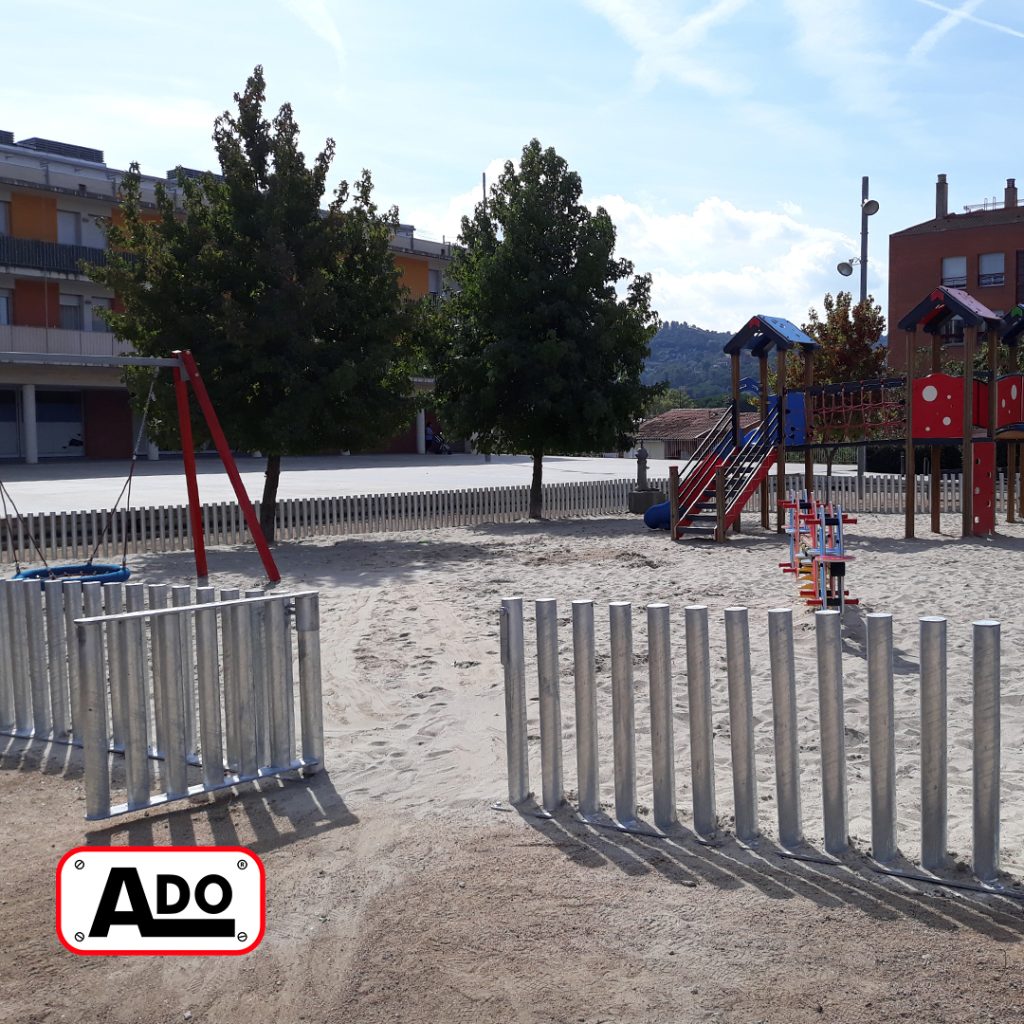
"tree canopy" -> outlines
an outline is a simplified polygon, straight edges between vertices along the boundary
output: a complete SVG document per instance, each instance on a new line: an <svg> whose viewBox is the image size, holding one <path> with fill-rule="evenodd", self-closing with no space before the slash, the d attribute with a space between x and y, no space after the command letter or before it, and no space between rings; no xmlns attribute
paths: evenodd
<svg viewBox="0 0 1024 1024"><path fill-rule="evenodd" d="M413 413L409 368L411 315L389 247L398 211L379 212L373 201L371 176L366 170L352 186L342 180L325 211L321 206L336 145L329 138L310 166L299 147L299 129L288 103L270 120L264 115L265 81L259 66L235 99L238 113L225 112L215 121L213 138L222 173L196 177L177 172L178 200L161 182L156 185L156 213L144 208L137 164L122 181L121 215L108 226L109 264L89 269L92 277L116 290L122 307L108 316L114 330L142 355L166 355L175 348L191 348L231 445L244 450L258 450L269 456L260 525L271 538L281 456L368 445L386 436ZM166 385L160 389L153 424L158 440L174 446L173 396Z"/></svg>
<svg viewBox="0 0 1024 1024"><path fill-rule="evenodd" d="M534 458L530 516L541 515L542 460L546 451L579 452L620 448L631 442L630 433L658 386L643 386L640 378L658 320L650 305L650 276L636 275L629 260L614 258L615 227L603 207L592 212L581 201L581 179L554 150L534 139L524 147L518 169L510 160L471 218L463 217L460 246L449 273L457 288L445 305L446 336L436 352L436 390L447 423L464 436L474 435L477 448L485 452L526 452Z"/></svg>

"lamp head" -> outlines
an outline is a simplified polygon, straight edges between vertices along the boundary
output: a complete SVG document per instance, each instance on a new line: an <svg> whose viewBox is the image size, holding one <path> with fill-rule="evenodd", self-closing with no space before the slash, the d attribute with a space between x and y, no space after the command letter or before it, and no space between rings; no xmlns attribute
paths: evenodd
<svg viewBox="0 0 1024 1024"><path fill-rule="evenodd" d="M842 261L837 266L837 270L842 276L847 277L851 276L853 272L853 267L851 262L847 261Z"/></svg>
<svg viewBox="0 0 1024 1024"><path fill-rule="evenodd" d="M871 216L878 212L879 208L879 204L876 200L868 199L862 203L862 211L865 216Z"/></svg>

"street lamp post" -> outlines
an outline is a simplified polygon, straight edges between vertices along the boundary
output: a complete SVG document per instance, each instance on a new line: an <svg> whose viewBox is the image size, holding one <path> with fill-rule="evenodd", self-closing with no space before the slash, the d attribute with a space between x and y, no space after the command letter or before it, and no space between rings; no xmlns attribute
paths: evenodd
<svg viewBox="0 0 1024 1024"><path fill-rule="evenodd" d="M878 212L879 203L869 197L869 176L862 176L861 216L861 236L860 257L841 262L836 268L842 276L851 276L854 264L860 264L860 290L859 301L861 305L867 301L868 239L868 218ZM858 497L862 499L864 494L864 477L866 461L866 445L858 445L857 465Z"/></svg>

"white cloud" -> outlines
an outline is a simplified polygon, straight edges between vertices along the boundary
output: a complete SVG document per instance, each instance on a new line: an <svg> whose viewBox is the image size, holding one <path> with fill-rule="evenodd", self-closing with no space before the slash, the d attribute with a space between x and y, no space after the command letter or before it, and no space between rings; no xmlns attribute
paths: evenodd
<svg viewBox="0 0 1024 1024"><path fill-rule="evenodd" d="M613 194L591 202L606 207L618 231L617 253L632 259L638 272L651 272L654 305L664 319L684 320L710 329L735 330L756 313L781 316L800 324L810 307L819 306L825 293L849 288L834 270L838 261L850 257L857 241L839 232L807 223L797 205L783 202L777 210L746 210L716 196L704 200L688 213L660 213ZM883 283L886 271L880 260L871 267L871 278Z"/></svg>
<svg viewBox="0 0 1024 1024"><path fill-rule="evenodd" d="M967 0L959 9L931 0L916 0L921 4L952 16L953 20L949 27L953 27L958 21L965 21L982 26L1007 35L1024 39L1024 30L1000 23L975 16L973 12L980 4L981 0ZM940 22L940 26L946 24L948 18ZM919 46L928 33L915 46Z"/></svg>
<svg viewBox="0 0 1024 1024"><path fill-rule="evenodd" d="M965 0L958 10L949 10L939 22L923 34L911 48L908 54L909 60L917 62L921 61L945 35L955 28L960 22L974 13L984 0Z"/></svg>
<svg viewBox="0 0 1024 1024"><path fill-rule="evenodd" d="M745 84L733 66L724 71L700 55L712 30L734 17L751 0L713 0L702 8L685 16L659 0L582 0L585 6L608 21L615 30L638 54L636 77L642 88L652 88L663 76L714 95L727 95L745 91ZM696 5L691 2L685 5L692 10Z"/></svg>

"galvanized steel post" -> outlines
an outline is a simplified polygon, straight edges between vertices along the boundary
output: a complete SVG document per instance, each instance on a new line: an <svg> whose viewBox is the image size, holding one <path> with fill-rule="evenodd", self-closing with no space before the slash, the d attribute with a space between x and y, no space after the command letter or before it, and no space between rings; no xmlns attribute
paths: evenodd
<svg viewBox="0 0 1024 1024"><path fill-rule="evenodd" d="M52 725L48 676L46 662L42 599L42 589L38 580L24 580L19 587L25 619L25 631L18 640L26 648L32 705L33 731L36 738L44 738L50 734Z"/></svg>
<svg viewBox="0 0 1024 1024"><path fill-rule="evenodd" d="M648 661L649 671L653 788L653 813L656 826L660 829L668 829L677 824L674 752L673 697L671 665L670 609L668 604L656 603L647 606L649 653Z"/></svg>
<svg viewBox="0 0 1024 1024"><path fill-rule="evenodd" d="M126 701L123 687L124 669L122 658L123 646L120 641L121 630L113 622L107 632L107 651L109 670L109 679L112 745L115 750L123 752L125 748L125 733ZM117 615L123 611L122 586L113 584L104 584L102 588L104 615Z"/></svg>
<svg viewBox="0 0 1024 1024"><path fill-rule="evenodd" d="M894 699L893 684L893 641L892 618L890 614L872 613L867 615L867 634L870 776L872 827L872 852L875 860L883 863L893 860L898 852L897 837Z"/></svg>
<svg viewBox="0 0 1024 1024"><path fill-rule="evenodd" d="M791 608L768 610L769 654L771 667L777 798L780 844L791 849L803 844L801 814L799 754L796 696L796 681Z"/></svg>
<svg viewBox="0 0 1024 1024"><path fill-rule="evenodd" d="M616 817L621 825L629 826L636 820L636 786L635 719L633 685L633 656L631 604L627 602L613 602L609 604L612 681L613 743Z"/></svg>
<svg viewBox="0 0 1024 1024"><path fill-rule="evenodd" d="M149 624L152 653L152 676L153 690L154 726L157 754L166 758L170 749L168 735L168 697L167 692L168 678L159 670L159 666L165 664L165 653L162 648L166 632L158 626L159 618L151 618ZM166 608L168 604L168 586L164 584L150 584L148 588L149 606L151 610Z"/></svg>
<svg viewBox="0 0 1024 1024"><path fill-rule="evenodd" d="M261 765L276 764L271 738L272 726L271 691L275 687L283 684L283 677L279 675L280 665L275 667L268 630L267 616L268 610L265 601L255 599L264 597L264 593L260 588L246 590L244 596L252 602L248 608L252 649L258 654L252 661L257 762Z"/></svg>
<svg viewBox="0 0 1024 1024"><path fill-rule="evenodd" d="M287 656L287 631L290 627L286 617L284 603L279 599L272 599L265 602L264 628L267 645L266 671L263 677L269 691L270 730L269 731L271 762L275 767L282 768L290 764L293 756L292 721L293 697L290 666Z"/></svg>
<svg viewBox="0 0 1024 1024"><path fill-rule="evenodd" d="M600 810L598 767L597 706L595 670L594 602L587 600L572 601L577 763L578 796L579 812L582 817L587 818L597 815Z"/></svg>
<svg viewBox="0 0 1024 1024"><path fill-rule="evenodd" d="M545 811L554 812L564 801L562 767L562 751L557 629L557 604L555 599L540 599L535 602L537 636L542 786L542 806Z"/></svg>
<svg viewBox="0 0 1024 1024"><path fill-rule="evenodd" d="M709 837L716 833L718 827L715 797L713 737L711 706L711 686L708 617L707 606L688 606L685 610L692 783L694 828L698 835Z"/></svg>
<svg viewBox="0 0 1024 1024"><path fill-rule="evenodd" d="M1000 714L1000 623L990 620L974 622L973 673L973 824L974 836L973 851L974 873L981 881L995 881L999 871L1000 811L1000 755L1001 737Z"/></svg>
<svg viewBox="0 0 1024 1024"><path fill-rule="evenodd" d="M25 604L22 598L21 583L14 581L5 586L8 602L7 634L4 638L10 653L12 669L12 684L16 735L24 737L31 736L33 731L32 695L28 669L28 658L24 643L27 627Z"/></svg>
<svg viewBox="0 0 1024 1024"><path fill-rule="evenodd" d="M506 744L509 796L510 802L515 805L525 800L529 794L528 736L527 723L525 656L522 598L507 598L502 600L500 618L501 660L504 672L506 724Z"/></svg>
<svg viewBox="0 0 1024 1024"><path fill-rule="evenodd" d="M86 790L86 818L92 820L108 816L110 808L110 790L107 716L106 711L106 689L103 666L102 645L102 625L98 623L77 624L77 643L82 680L82 722L83 756ZM89 584L84 590L101 585Z"/></svg>
<svg viewBox="0 0 1024 1024"><path fill-rule="evenodd" d="M71 732L71 717L69 699L67 650L68 646L64 615L62 585L59 580L47 580L43 586L45 601L47 648L47 661L49 677L51 714L54 739L65 740Z"/></svg>
<svg viewBox="0 0 1024 1024"><path fill-rule="evenodd" d="M237 719L239 750L239 775L246 778L256 777L259 768L256 746L256 729L255 698L252 674L252 652L249 609L243 605L237 605L225 611L234 620L236 647L232 661L235 677L234 686L237 697Z"/></svg>
<svg viewBox="0 0 1024 1024"><path fill-rule="evenodd" d="M141 618L128 618L120 623L115 623L114 642L118 642L121 650L121 661L125 675L123 689L126 704L125 735L125 760L127 801L130 808L146 806L150 799L150 787L148 713L147 662L145 644L145 621ZM144 588L142 584L127 584L124 589L124 605L128 613L144 610Z"/></svg>
<svg viewBox="0 0 1024 1024"><path fill-rule="evenodd" d="M164 762L164 784L168 798L184 796L187 792L186 732L182 690L180 683L183 669L181 656L180 613L158 615L151 620L159 637L158 650L160 655L154 664L154 677L158 682L158 689L163 692L166 715Z"/></svg>
<svg viewBox="0 0 1024 1024"><path fill-rule="evenodd" d="M947 862L948 783L947 718L947 623L944 617L921 617L920 622L920 697L921 719L921 863L923 868L934 871L943 868Z"/></svg>
<svg viewBox="0 0 1024 1024"><path fill-rule="evenodd" d="M70 727L75 738L75 743L80 745L81 739L80 703L81 677L79 662L79 651L76 634L75 619L82 617L82 585L81 581L67 581L62 584L65 633L67 640L68 672L68 684L70 704Z"/></svg>
<svg viewBox="0 0 1024 1024"><path fill-rule="evenodd" d="M822 772L824 833L826 851L835 854L845 852L848 844L847 784L846 771L841 643L841 614L834 610L824 610L815 612L818 674L821 761Z"/></svg>
<svg viewBox="0 0 1024 1024"><path fill-rule="evenodd" d="M183 613L176 617L179 623L179 638L181 669L181 685L185 730L185 746L186 754L194 758L198 755L197 707L192 630L192 617ZM184 607L192 604L192 591L189 585L173 585L171 589L172 607Z"/></svg>
<svg viewBox="0 0 1024 1024"><path fill-rule="evenodd" d="M240 644L237 626L238 617L231 606L220 611L222 640L226 769L239 773L240 755L239 703L240 675L238 667L238 652ZM239 600L239 590L231 588L220 591L220 601Z"/></svg>
<svg viewBox="0 0 1024 1024"><path fill-rule="evenodd" d="M223 782L224 772L223 745L220 706L220 676L218 660L218 617L215 608L197 610L195 614L195 633L197 680L199 695L199 743L202 761L204 785L211 788ZM196 604L212 604L216 598L213 587L198 587L195 593Z"/></svg>
<svg viewBox="0 0 1024 1024"><path fill-rule="evenodd" d="M737 838L744 842L755 841L758 835L756 768L754 750L751 673L748 616L746 607L730 607L724 611L726 635L730 730L735 808L735 830Z"/></svg>
<svg viewBox="0 0 1024 1024"><path fill-rule="evenodd" d="M10 581L0 580L0 731L16 731L15 696L14 690L15 678L13 647L11 643L10 608L11 586Z"/></svg>
<svg viewBox="0 0 1024 1024"><path fill-rule="evenodd" d="M297 636L297 644L302 757L305 762L304 774L310 775L322 770L324 763L324 736L320 644L319 598L316 594L298 596L295 600L295 625Z"/></svg>

